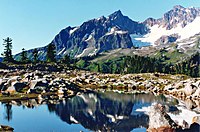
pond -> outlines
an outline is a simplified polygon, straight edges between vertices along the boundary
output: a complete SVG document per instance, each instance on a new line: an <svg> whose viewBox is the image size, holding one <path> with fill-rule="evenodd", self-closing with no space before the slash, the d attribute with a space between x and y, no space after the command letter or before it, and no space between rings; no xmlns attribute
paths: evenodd
<svg viewBox="0 0 200 132"><path fill-rule="evenodd" d="M8 125L14 128L15 132L52 132L57 131L61 132L70 131L76 132L85 131L83 132L92 131L120 131L127 132L132 131L134 132L139 131L144 132L148 126L148 116L143 112L136 110L149 106L153 103L160 103L165 104L170 106L174 106L178 104L177 100L170 97L166 98L166 97L162 95L158 96L154 96L153 94L126 94L110 92L91 92L89 93L82 93L70 98L54 97L50 96L43 99L32 99L28 100L7 102L1 103L0 108L0 124Z"/></svg>

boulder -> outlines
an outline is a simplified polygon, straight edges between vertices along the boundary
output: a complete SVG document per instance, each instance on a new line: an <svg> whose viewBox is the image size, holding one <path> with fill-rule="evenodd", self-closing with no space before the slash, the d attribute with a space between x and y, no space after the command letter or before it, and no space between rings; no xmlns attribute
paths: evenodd
<svg viewBox="0 0 200 132"><path fill-rule="evenodd" d="M185 90L184 88L186 96L190 96L191 95L195 92L197 88L193 85L190 84L192 83L186 83L185 86Z"/></svg>
<svg viewBox="0 0 200 132"><path fill-rule="evenodd" d="M12 86L11 86L7 88L6 92L13 93L17 92L16 91L14 87Z"/></svg>
<svg viewBox="0 0 200 132"><path fill-rule="evenodd" d="M160 104L156 104L150 107L150 111L148 112L149 118L149 127L147 131L152 132L160 132L160 130L162 130L168 132L174 132L177 126L178 128L178 126L170 117L166 112L166 108Z"/></svg>
<svg viewBox="0 0 200 132"><path fill-rule="evenodd" d="M21 92L26 86L27 88L27 83L25 82L17 82L13 84L13 86L17 92Z"/></svg>
<svg viewBox="0 0 200 132"><path fill-rule="evenodd" d="M26 92L31 93L40 93L44 91L42 90L46 90L48 87L48 82L44 79L39 79L37 80L31 80L29 85L30 89Z"/></svg>
<svg viewBox="0 0 200 132"><path fill-rule="evenodd" d="M200 99L200 88L198 88L193 95L192 94L193 99Z"/></svg>
<svg viewBox="0 0 200 132"><path fill-rule="evenodd" d="M196 107L197 107L195 102L194 101L190 99L186 99L185 101L185 105L187 109L192 109Z"/></svg>
<svg viewBox="0 0 200 132"><path fill-rule="evenodd" d="M9 126L1 125L0 126L0 131L5 132L13 132L14 130L15 129Z"/></svg>
<svg viewBox="0 0 200 132"><path fill-rule="evenodd" d="M193 116L192 123L196 123L200 124L200 116L195 116L194 118Z"/></svg>
<svg viewBox="0 0 200 132"><path fill-rule="evenodd" d="M21 77L19 76L14 76L7 81L7 82L10 86L12 82L20 81L21 79Z"/></svg>
<svg viewBox="0 0 200 132"><path fill-rule="evenodd" d="M5 85L6 84L7 84L8 79L0 79L0 92L1 90L4 91L7 89Z"/></svg>

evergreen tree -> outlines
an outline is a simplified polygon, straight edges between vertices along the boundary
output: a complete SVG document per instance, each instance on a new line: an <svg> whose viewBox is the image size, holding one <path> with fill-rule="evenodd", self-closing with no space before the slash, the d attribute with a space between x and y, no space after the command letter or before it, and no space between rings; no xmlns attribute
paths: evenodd
<svg viewBox="0 0 200 132"><path fill-rule="evenodd" d="M33 51L33 62L36 63L38 62L38 50L35 48Z"/></svg>
<svg viewBox="0 0 200 132"><path fill-rule="evenodd" d="M97 72L101 72L100 64L97 63Z"/></svg>
<svg viewBox="0 0 200 132"><path fill-rule="evenodd" d="M21 55L21 62L26 63L28 62L27 53L27 52L23 47Z"/></svg>
<svg viewBox="0 0 200 132"><path fill-rule="evenodd" d="M56 57L55 59L56 55L56 48L54 43L50 43L47 48L47 54L46 59L47 57L47 62L56 62Z"/></svg>
<svg viewBox="0 0 200 132"><path fill-rule="evenodd" d="M7 62L12 62L13 61L12 52L12 39L8 37L5 39L3 39L4 43L3 44L5 47L4 52L2 54L3 58L4 56L4 61Z"/></svg>
<svg viewBox="0 0 200 132"><path fill-rule="evenodd" d="M67 55L65 55L62 61L62 63L66 64L69 68L70 65L70 61L71 63L70 57Z"/></svg>

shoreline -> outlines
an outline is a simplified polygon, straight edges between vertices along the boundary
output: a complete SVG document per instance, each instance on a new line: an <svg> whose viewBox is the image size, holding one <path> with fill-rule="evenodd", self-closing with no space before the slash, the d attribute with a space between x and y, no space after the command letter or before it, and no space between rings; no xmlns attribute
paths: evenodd
<svg viewBox="0 0 200 132"><path fill-rule="evenodd" d="M141 94L152 93L156 96L162 94L170 96L179 100L185 101L185 100L195 103L190 106L185 106L189 109L194 110L200 112L200 78L191 78L187 76L183 75L174 75L158 73L150 73L130 74L126 74L122 75L118 74L104 74L92 72L84 71L72 70L68 70L64 72L52 72L52 73L45 71L34 71L16 70L12 71L6 70L0 70L1 74L0 81L0 87L1 91L0 96L0 102L9 102L15 100L42 99L48 96L56 96L53 98L57 99L60 97L69 98L85 92L94 91L99 92L104 92L109 91L127 94Z"/></svg>

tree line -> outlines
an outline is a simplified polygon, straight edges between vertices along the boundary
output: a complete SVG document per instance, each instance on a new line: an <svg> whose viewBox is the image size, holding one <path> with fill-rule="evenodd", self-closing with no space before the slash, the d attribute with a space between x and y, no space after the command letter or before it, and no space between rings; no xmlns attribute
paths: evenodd
<svg viewBox="0 0 200 132"><path fill-rule="evenodd" d="M12 39L9 37L5 38L7 39L3 39L4 52L1 54L3 57L3 62L10 63L24 64L31 63L36 63L40 62L39 57L39 52L37 48L33 49L32 52L32 59L28 59L31 57L28 57L28 51L23 48L22 47L22 51L21 51L19 59L17 60L14 59L12 53L12 47L13 49L12 43ZM53 62L57 62L56 55L56 48L54 43L53 42L49 44L48 45L46 49L46 60L45 62L49 63ZM59 59L59 62L64 63L66 63L69 67L70 63L70 59L68 55L65 56L61 59Z"/></svg>
<svg viewBox="0 0 200 132"><path fill-rule="evenodd" d="M83 58L77 62L77 66L80 68L87 70L105 73L125 74L130 73L152 73L157 72L171 74L185 74L194 77L199 77L200 75L200 56L198 52L192 56L185 61L176 64L168 63L163 63L163 60L149 57L140 56L136 55L130 56L120 57L116 59L104 61L95 62L91 62L89 57L85 57Z"/></svg>

